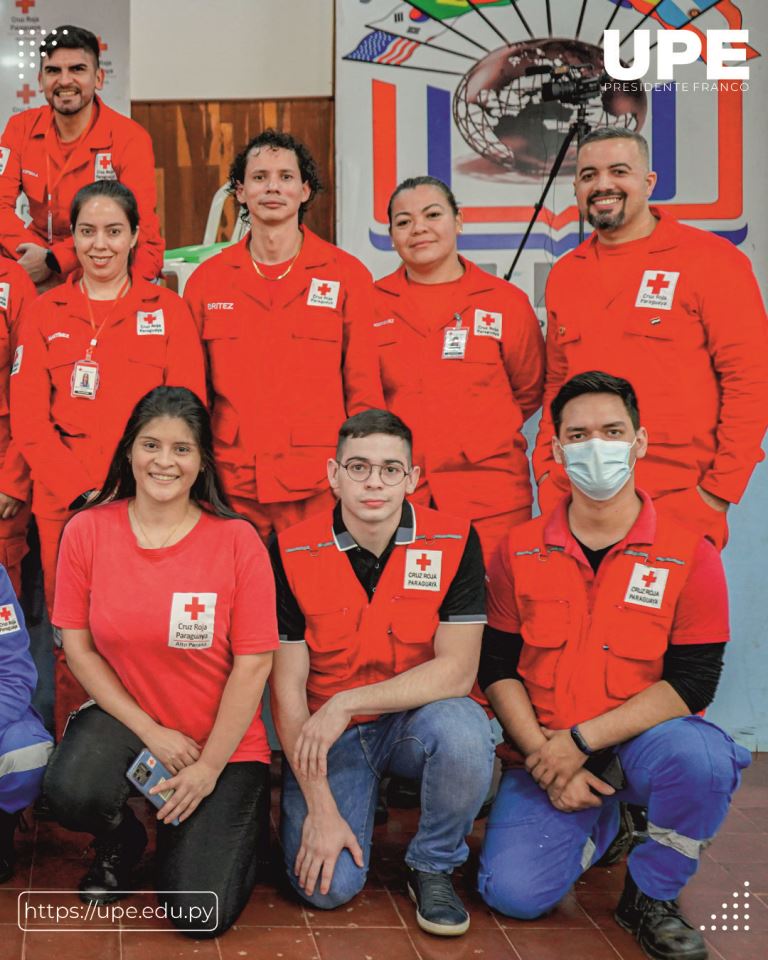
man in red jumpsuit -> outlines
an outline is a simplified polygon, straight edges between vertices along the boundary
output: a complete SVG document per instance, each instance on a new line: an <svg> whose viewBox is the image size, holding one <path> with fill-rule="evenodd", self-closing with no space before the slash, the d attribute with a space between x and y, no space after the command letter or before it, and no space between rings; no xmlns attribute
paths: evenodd
<svg viewBox="0 0 768 960"><path fill-rule="evenodd" d="M235 508L254 522L263 538L333 504L326 482L326 462L335 452L337 424L353 413L384 405L372 329L373 282L366 268L355 258L315 235L301 223L305 210L320 186L316 165L308 150L288 134L268 129L253 139L234 161L230 175L232 189L246 216L250 216L251 230L244 240L203 263L191 276L184 293L201 332L207 354L212 391L215 452L224 486Z"/></svg>
<svg viewBox="0 0 768 960"><path fill-rule="evenodd" d="M567 490L567 479L552 458L549 406L564 381L586 370L608 369L634 383L649 436L648 456L638 465L638 484L654 498L663 498L658 506L723 546L727 538L726 510L741 499L755 465L762 459L761 444L768 420L768 341L765 309L748 259L730 243L710 233L682 225L648 203L657 178L649 168L647 144L641 135L608 127L593 132L580 144L575 187L578 208L596 230L592 236L553 267L547 285L547 371L542 420L533 461L542 511L550 509Z"/></svg>
<svg viewBox="0 0 768 960"><path fill-rule="evenodd" d="M116 179L132 190L138 200L140 228L134 271L150 281L160 273L164 249L157 216L153 147L149 135L139 124L107 107L96 94L104 84L104 72L99 63L99 42L95 35L83 28L67 25L52 31L41 44L39 84L49 106L30 109L11 117L0 139L0 254L17 260L36 284L51 283L71 272L78 266L71 237L69 214L72 199L80 188L98 179ZM16 213L17 198L22 191L27 196L32 221L27 228Z"/></svg>

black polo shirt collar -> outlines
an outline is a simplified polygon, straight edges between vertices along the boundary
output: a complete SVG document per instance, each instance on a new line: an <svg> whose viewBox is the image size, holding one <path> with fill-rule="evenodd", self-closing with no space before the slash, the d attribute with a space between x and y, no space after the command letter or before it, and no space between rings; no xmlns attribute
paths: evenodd
<svg viewBox="0 0 768 960"><path fill-rule="evenodd" d="M406 499L403 503L400 521L398 526L382 556L389 554L394 546L413 543L416 539L416 522L415 513L411 504ZM334 508L333 517L333 537L335 545L339 551L345 552L355 548L362 550L347 529L343 520L340 500Z"/></svg>

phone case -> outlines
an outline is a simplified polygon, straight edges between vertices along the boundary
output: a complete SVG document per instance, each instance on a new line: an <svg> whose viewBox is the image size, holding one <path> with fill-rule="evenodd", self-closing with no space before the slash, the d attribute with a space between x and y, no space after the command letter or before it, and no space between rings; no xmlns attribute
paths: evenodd
<svg viewBox="0 0 768 960"><path fill-rule="evenodd" d="M172 795L174 791L170 790L150 795L150 789L170 779L172 775L162 763L145 748L140 753L126 772L126 778L159 810ZM175 826L179 826L179 820L176 818L170 822Z"/></svg>

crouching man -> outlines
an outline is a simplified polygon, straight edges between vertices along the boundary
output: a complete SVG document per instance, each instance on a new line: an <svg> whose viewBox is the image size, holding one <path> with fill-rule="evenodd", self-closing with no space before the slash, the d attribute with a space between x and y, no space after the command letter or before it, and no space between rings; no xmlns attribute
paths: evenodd
<svg viewBox="0 0 768 960"><path fill-rule="evenodd" d="M512 530L493 558L490 571L488 620L481 659L480 682L505 730L507 766L490 816L480 861L479 888L488 905L518 919L534 918L553 908L590 864L600 860L617 837L620 801L647 806L649 840L631 852L624 890L614 917L619 924L635 935L648 956L662 960L702 960L708 955L702 937L681 915L676 898L698 867L700 853L721 825L750 754L717 727L696 714L711 702L718 682L728 630L726 583L719 555L710 542L656 512L648 495L634 487L634 465L647 451L648 436L640 421L635 394L629 382L599 372L579 374L563 385L551 404L554 458L565 467L572 489L552 512Z"/></svg>
<svg viewBox="0 0 768 960"><path fill-rule="evenodd" d="M336 457L327 461L330 486L339 501L334 508L282 532L270 549L276 574L281 645L272 671L273 713L287 762L283 785L281 835L290 882L314 907L331 908L344 904L363 889L368 869L379 781L386 773L421 780L421 812L418 829L407 849L408 887L421 928L436 935L462 935L469 927L469 915L453 889L450 873L467 858L466 836L489 788L493 754L491 728L485 713L468 695L475 679L484 622L484 571L479 538L468 522L410 504L406 498L417 486L419 469L411 464L411 432L397 416L373 409L351 417L341 426Z"/></svg>

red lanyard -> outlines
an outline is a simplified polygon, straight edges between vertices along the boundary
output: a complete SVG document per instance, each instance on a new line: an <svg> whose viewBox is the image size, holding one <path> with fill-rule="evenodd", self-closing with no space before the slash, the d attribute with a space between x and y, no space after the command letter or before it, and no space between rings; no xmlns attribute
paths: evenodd
<svg viewBox="0 0 768 960"><path fill-rule="evenodd" d="M46 162L46 180L48 213L47 220L48 240L49 244L53 244L53 218L52 203L53 195L64 176L69 172L70 164L77 151L78 146L93 126L92 119L77 139L71 143L71 150L55 181L51 181L51 165L50 161L51 143L51 138L57 136L54 129L55 123L52 116L45 138Z"/></svg>
<svg viewBox="0 0 768 960"><path fill-rule="evenodd" d="M84 297L88 312L90 325L93 332L93 336L90 341L85 358L87 361L91 361L93 350L97 345L100 334L105 325L111 319L121 300L125 294L130 284L130 276L126 276L124 281L111 308L106 315L97 329L90 300L83 279L81 279L79 285Z"/></svg>

